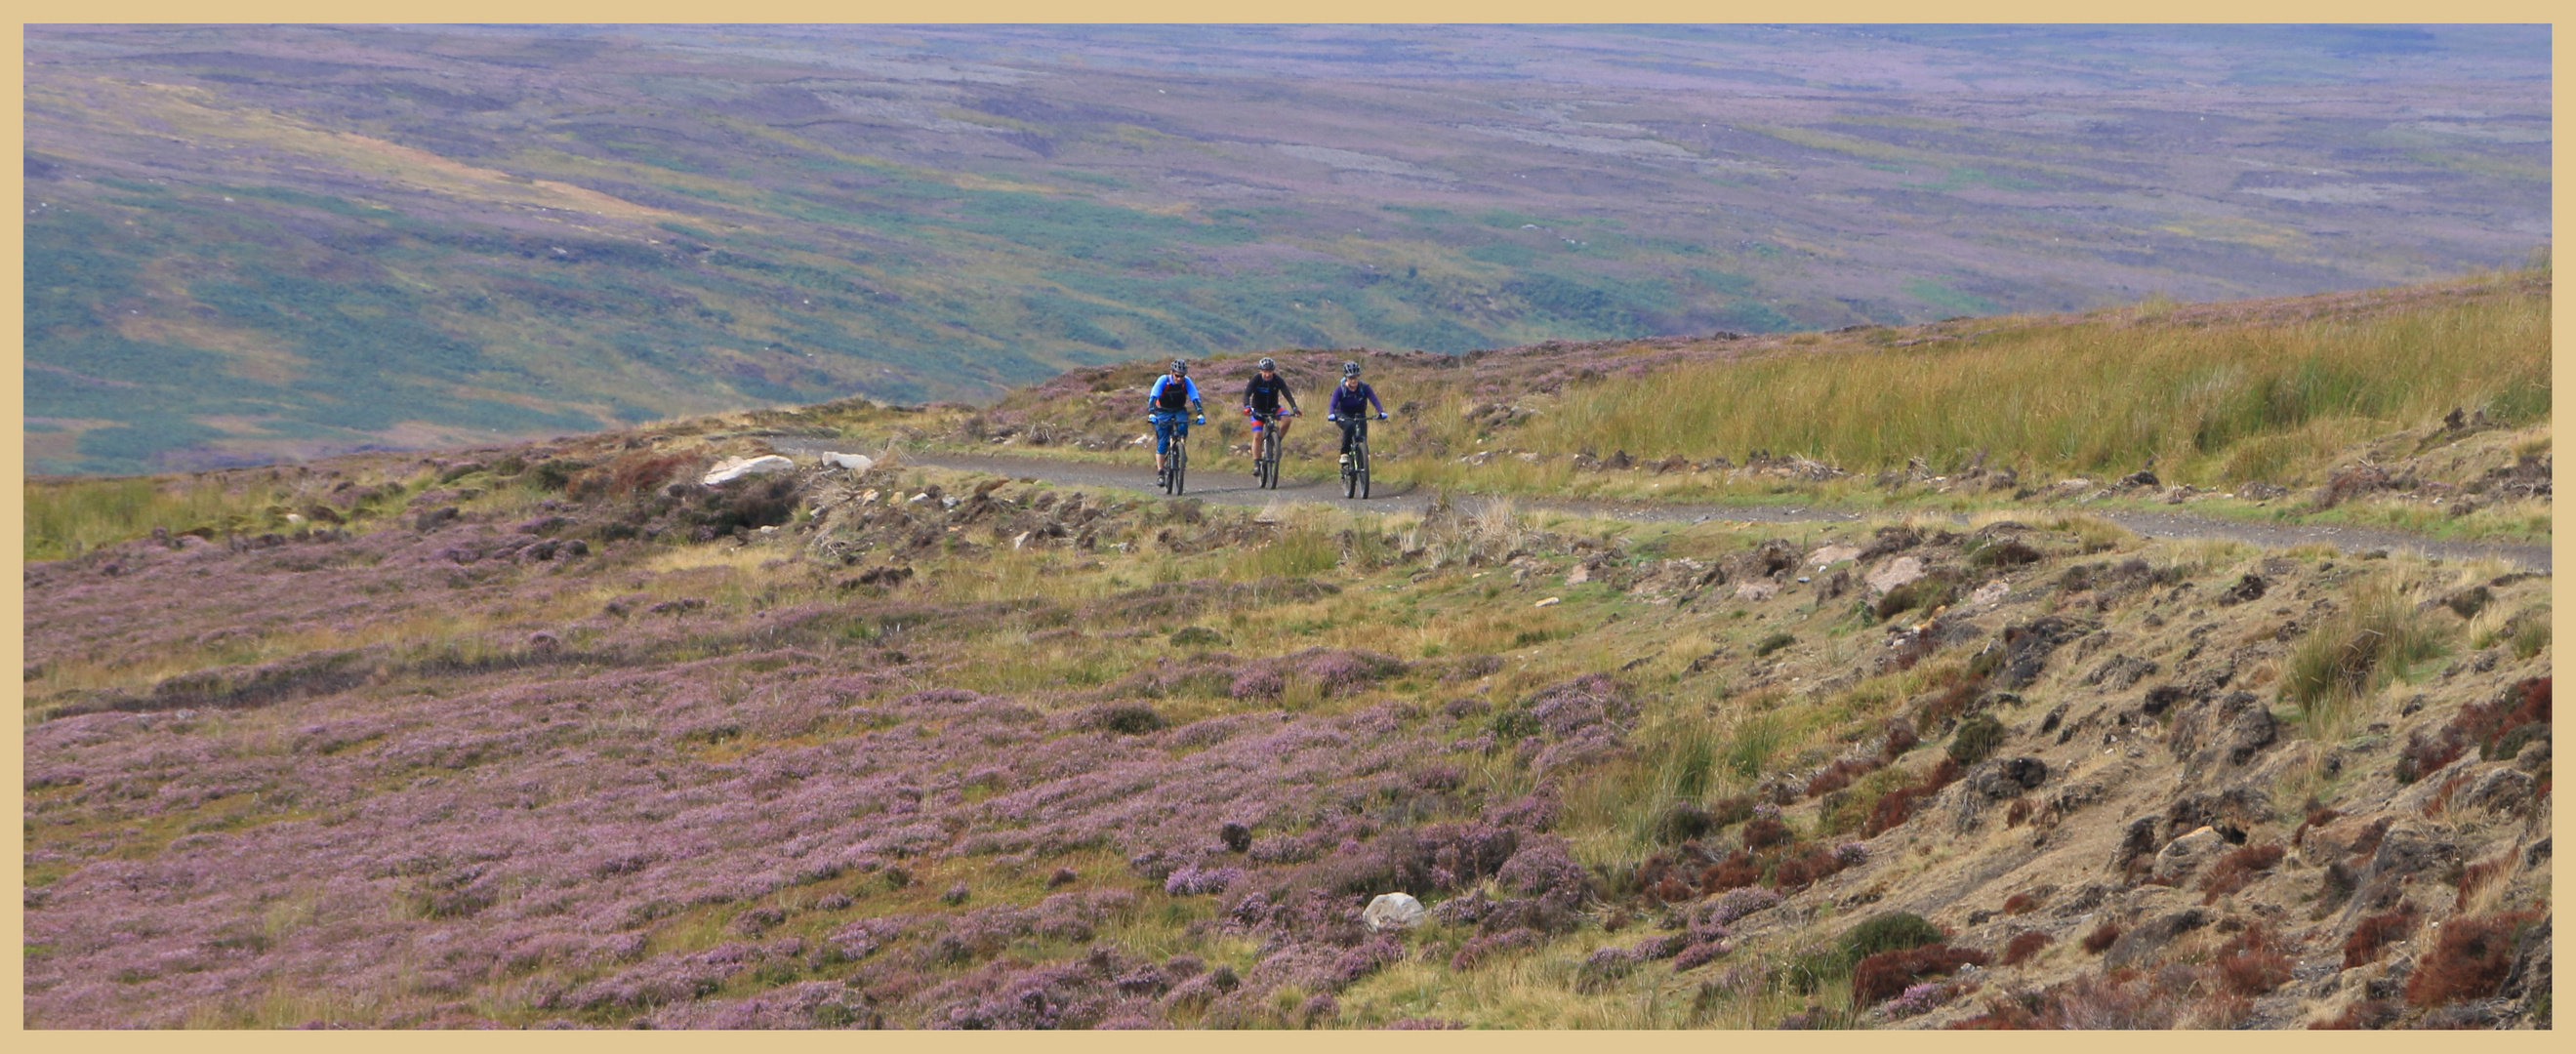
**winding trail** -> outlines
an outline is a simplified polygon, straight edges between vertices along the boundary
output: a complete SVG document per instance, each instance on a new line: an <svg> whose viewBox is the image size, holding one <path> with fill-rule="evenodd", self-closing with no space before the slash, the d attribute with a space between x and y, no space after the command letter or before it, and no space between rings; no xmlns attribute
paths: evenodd
<svg viewBox="0 0 2576 1054"><path fill-rule="evenodd" d="M2400 531L2347 526L2260 524L2170 512L2123 510L2091 511L2147 538L2236 540L2271 550L2320 542L2352 554L2382 549L2456 561L2485 556L2534 573L2553 572L2549 545L2436 539ZM1353 500L1342 497L1337 479L1284 480L1278 490L1260 490L1250 476L1226 471L1194 470L1187 497L1218 504L1261 506L1276 501L1311 503L1358 511L1419 513L1429 506L1430 496L1407 486L1380 486L1372 499ZM1513 504L1522 509L1647 522L1701 522L1710 520L1767 523L1860 521L1864 515L1846 510L1789 505L1751 506L1549 499L1512 497ZM1033 478L1057 485L1112 488L1159 494L1150 465L1106 465L1038 457L905 451L904 459L929 466ZM819 454L823 449L813 441L772 439L784 453ZM1491 498L1462 495L1459 505L1472 510Z"/></svg>

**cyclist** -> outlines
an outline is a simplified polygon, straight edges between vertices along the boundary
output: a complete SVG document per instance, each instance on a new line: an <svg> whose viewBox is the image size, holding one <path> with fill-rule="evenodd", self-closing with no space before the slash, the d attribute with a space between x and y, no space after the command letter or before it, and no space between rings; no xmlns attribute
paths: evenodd
<svg viewBox="0 0 2576 1054"><path fill-rule="evenodd" d="M1193 381L1187 378L1187 361L1176 359L1170 363L1168 373L1157 378L1148 393L1148 419L1154 424L1157 441L1157 482L1164 483L1168 469L1168 451L1175 434L1185 439L1190 423L1185 407L1197 410L1197 424L1205 425L1203 401Z"/></svg>
<svg viewBox="0 0 2576 1054"><path fill-rule="evenodd" d="M1254 460L1259 461L1263 455L1265 437L1271 449L1282 449L1288 425L1286 418L1302 412L1284 377L1277 375L1275 361L1265 356L1258 364L1258 372L1245 389L1242 409L1251 419L1254 432ZM1280 403L1284 398L1290 414L1280 414Z"/></svg>
<svg viewBox="0 0 2576 1054"><path fill-rule="evenodd" d="M1328 419L1339 423L1342 433L1340 463L1347 466L1351 461L1351 450L1356 430L1362 426L1369 408L1375 405L1379 421L1388 418L1385 409L1372 388L1360 379L1360 365L1355 361L1346 361L1343 366L1343 383L1334 390L1328 406Z"/></svg>

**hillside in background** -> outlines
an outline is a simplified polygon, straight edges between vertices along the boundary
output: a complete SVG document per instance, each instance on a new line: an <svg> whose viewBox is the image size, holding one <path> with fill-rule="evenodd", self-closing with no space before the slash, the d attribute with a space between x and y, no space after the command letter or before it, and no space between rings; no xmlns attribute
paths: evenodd
<svg viewBox="0 0 2576 1054"><path fill-rule="evenodd" d="M27 467L34 472L115 473L269 461L372 446L410 449L586 431L669 416L863 394L881 400L985 399L1071 367L1166 354L1353 346L1454 353L1544 340L1807 330L2130 302L2157 290L2194 300L2372 287L2519 261L2547 237L2549 40L2545 29L1477 28L286 28L38 27L26 40Z"/></svg>

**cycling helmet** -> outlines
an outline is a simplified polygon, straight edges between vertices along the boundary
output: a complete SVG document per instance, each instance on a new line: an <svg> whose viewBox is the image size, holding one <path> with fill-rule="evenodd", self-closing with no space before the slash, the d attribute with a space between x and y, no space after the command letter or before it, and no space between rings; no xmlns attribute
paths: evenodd
<svg viewBox="0 0 2576 1054"><path fill-rule="evenodd" d="M1258 368L1266 372L1275 370L1275 363L1273 359L1268 357L1264 357L1259 361Z"/></svg>
<svg viewBox="0 0 2576 1054"><path fill-rule="evenodd" d="M1345 377L1353 377L1358 375L1361 371L1360 365L1355 361L1347 361L1343 364L1342 372Z"/></svg>
<svg viewBox="0 0 2576 1054"><path fill-rule="evenodd" d="M1170 364L1170 373L1177 374L1185 373L1187 368L1187 364L1185 360L1175 359Z"/></svg>

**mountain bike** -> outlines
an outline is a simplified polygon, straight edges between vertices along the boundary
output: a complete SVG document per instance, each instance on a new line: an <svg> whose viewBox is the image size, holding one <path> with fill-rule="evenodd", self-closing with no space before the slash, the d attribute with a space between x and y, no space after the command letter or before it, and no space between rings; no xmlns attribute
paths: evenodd
<svg viewBox="0 0 2576 1054"><path fill-rule="evenodd" d="M1367 440L1369 418L1362 416L1351 419L1352 438L1349 460L1342 465L1341 473L1345 486L1347 498L1366 499L1370 492L1370 458Z"/></svg>
<svg viewBox="0 0 2576 1054"><path fill-rule="evenodd" d="M1257 428L1255 442L1260 448L1255 459L1255 473L1258 486L1264 489L1276 489L1279 481L1280 455L1283 439L1278 425L1286 415L1274 412L1255 415Z"/></svg>

